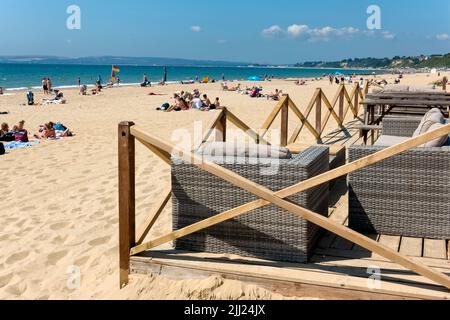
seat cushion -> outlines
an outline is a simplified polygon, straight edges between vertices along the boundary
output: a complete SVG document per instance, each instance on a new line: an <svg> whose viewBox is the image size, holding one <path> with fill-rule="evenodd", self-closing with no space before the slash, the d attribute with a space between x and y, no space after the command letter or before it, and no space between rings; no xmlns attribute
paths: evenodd
<svg viewBox="0 0 450 320"><path fill-rule="evenodd" d="M292 154L287 148L274 146L253 144L238 144L231 142L224 143L222 142L213 142L209 143L205 143L196 153L200 155L206 156L221 157L256 158L281 159L292 159Z"/></svg>
<svg viewBox="0 0 450 320"><path fill-rule="evenodd" d="M421 147L431 148L434 147L442 147L446 144L449 137L450 136L446 135L444 136L443 136L434 140L430 141L425 144L420 146ZM435 123L429 128L428 132L444 127L446 125L439 123Z"/></svg>
<svg viewBox="0 0 450 320"><path fill-rule="evenodd" d="M377 146L384 147L388 147L396 145L405 141L409 139L411 139L411 137L403 137L397 136L381 135L374 145Z"/></svg>
<svg viewBox="0 0 450 320"><path fill-rule="evenodd" d="M414 133L413 137L416 137L421 135L429 131L430 128L435 124L443 124L445 121L444 117L441 111L437 108L433 108L428 112L425 115L422 120L417 129Z"/></svg>

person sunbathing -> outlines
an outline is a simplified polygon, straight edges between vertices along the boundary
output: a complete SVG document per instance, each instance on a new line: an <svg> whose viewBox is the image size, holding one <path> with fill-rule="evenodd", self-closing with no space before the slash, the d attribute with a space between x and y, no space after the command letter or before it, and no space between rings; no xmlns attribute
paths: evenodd
<svg viewBox="0 0 450 320"><path fill-rule="evenodd" d="M9 127L7 123L2 123L0 130L0 141L5 142L10 142L15 141L15 137L13 133L9 130Z"/></svg>
<svg viewBox="0 0 450 320"><path fill-rule="evenodd" d="M23 120L21 121L20 121L18 125L13 127L13 132L15 139L15 141L23 142L25 143L29 142L28 136L28 132L24 127L25 121Z"/></svg>
<svg viewBox="0 0 450 320"><path fill-rule="evenodd" d="M39 131L38 133L34 135L35 138L40 139L47 139L56 138L56 132L54 128L54 123L52 122L47 123L47 124L40 126Z"/></svg>
<svg viewBox="0 0 450 320"><path fill-rule="evenodd" d="M176 103L168 108L165 112L178 111L182 111L189 110L189 107L184 99L180 97L177 97L176 99Z"/></svg>
<svg viewBox="0 0 450 320"><path fill-rule="evenodd" d="M270 99L276 101L278 101L279 100L282 93L282 91L277 89L276 89L274 93L267 95L267 99L269 100Z"/></svg>

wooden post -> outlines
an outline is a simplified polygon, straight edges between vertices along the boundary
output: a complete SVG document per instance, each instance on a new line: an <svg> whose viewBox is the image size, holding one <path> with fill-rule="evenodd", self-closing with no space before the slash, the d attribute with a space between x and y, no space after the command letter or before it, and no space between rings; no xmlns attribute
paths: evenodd
<svg viewBox="0 0 450 320"><path fill-rule="evenodd" d="M354 116L355 120L359 114L359 107L360 109L359 102L359 94L361 89L359 83L357 83L356 86L355 94L354 99L354 107L356 111L356 116Z"/></svg>
<svg viewBox="0 0 450 320"><path fill-rule="evenodd" d="M288 124L289 104L289 97L287 94L287 98L281 110L281 127L280 146L285 147L287 146L288 142Z"/></svg>
<svg viewBox="0 0 450 320"><path fill-rule="evenodd" d="M217 122L216 127L216 137L215 141L218 142L226 142L227 121L227 112L225 111L219 121Z"/></svg>
<svg viewBox="0 0 450 320"><path fill-rule="evenodd" d="M120 289L127 285L130 272L130 251L135 245L135 156L135 139L130 130L134 123L132 122L123 122L119 124L118 139L119 197L119 249L120 279Z"/></svg>
<svg viewBox="0 0 450 320"><path fill-rule="evenodd" d="M316 107L316 130L320 135L322 131L322 95L323 93L321 89L319 87L320 92L321 93L317 95L315 109Z"/></svg>
<svg viewBox="0 0 450 320"><path fill-rule="evenodd" d="M345 94L344 90L346 90L345 87L344 83L342 83L341 86L339 97L339 113L338 115L341 122L342 123L343 123L345 119L344 118L344 104Z"/></svg>
<svg viewBox="0 0 450 320"><path fill-rule="evenodd" d="M365 80L364 93L364 98L369 92L369 86L370 88L369 84L369 81L367 80Z"/></svg>

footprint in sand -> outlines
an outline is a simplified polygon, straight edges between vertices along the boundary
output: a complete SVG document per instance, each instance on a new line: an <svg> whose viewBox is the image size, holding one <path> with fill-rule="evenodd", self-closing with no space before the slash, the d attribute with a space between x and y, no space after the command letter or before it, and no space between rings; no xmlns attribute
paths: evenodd
<svg viewBox="0 0 450 320"><path fill-rule="evenodd" d="M63 245L68 238L68 236L58 236L56 237L52 240L52 244L59 245Z"/></svg>
<svg viewBox="0 0 450 320"><path fill-rule="evenodd" d="M91 246L97 246L102 245L108 243L108 241L112 238L109 236L104 237L98 238L93 240L88 243Z"/></svg>
<svg viewBox="0 0 450 320"><path fill-rule="evenodd" d="M57 204L52 204L48 206L47 209L53 211L60 210L61 207Z"/></svg>
<svg viewBox="0 0 450 320"><path fill-rule="evenodd" d="M11 274L3 275L5 276L0 276L0 288L2 288L9 284L13 277L13 276L12 272Z"/></svg>
<svg viewBox="0 0 450 320"><path fill-rule="evenodd" d="M50 265L55 265L62 259L66 256L67 256L68 252L67 250L65 250L61 251L52 253L47 256L47 263Z"/></svg>
<svg viewBox="0 0 450 320"><path fill-rule="evenodd" d="M88 188L82 188L78 190L78 192L83 193L88 191L90 189Z"/></svg>
<svg viewBox="0 0 450 320"><path fill-rule="evenodd" d="M24 294L26 292L27 288L27 284L24 282L19 282L17 283L9 286L5 288L5 291L10 294L14 296L20 296Z"/></svg>
<svg viewBox="0 0 450 320"><path fill-rule="evenodd" d="M51 225L50 228L51 230L56 231L63 229L69 226L71 224L67 222L59 222L61 223L56 223Z"/></svg>
<svg viewBox="0 0 450 320"><path fill-rule="evenodd" d="M23 212L34 211L36 208L36 206L26 206L28 207L21 208L19 211Z"/></svg>
<svg viewBox="0 0 450 320"><path fill-rule="evenodd" d="M109 204L114 201L115 201L115 199L110 197L108 198L102 198L100 202L102 204Z"/></svg>
<svg viewBox="0 0 450 320"><path fill-rule="evenodd" d="M79 207L72 209L71 213L76 214L74 213L79 213L83 210Z"/></svg>
<svg viewBox="0 0 450 320"><path fill-rule="evenodd" d="M90 258L90 256L84 256L79 258L74 261L74 265L81 267L85 265L88 262Z"/></svg>
<svg viewBox="0 0 450 320"><path fill-rule="evenodd" d="M7 258L6 263L7 264L12 264L23 260L28 257L29 253L29 251L24 251L12 255Z"/></svg>

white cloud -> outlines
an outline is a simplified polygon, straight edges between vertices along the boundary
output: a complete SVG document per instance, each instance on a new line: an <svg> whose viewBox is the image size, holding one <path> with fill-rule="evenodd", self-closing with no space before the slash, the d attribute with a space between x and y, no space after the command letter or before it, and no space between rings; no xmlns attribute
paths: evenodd
<svg viewBox="0 0 450 320"><path fill-rule="evenodd" d="M318 28L311 28L306 25L292 24L285 30L278 25L274 25L262 31L262 34L267 37L274 37L272 38L288 36L292 38L296 38L305 39L311 41L327 41L334 37L349 37L358 34L359 30L355 28L351 27L346 27L337 29L329 26Z"/></svg>
<svg viewBox="0 0 450 320"><path fill-rule="evenodd" d="M262 31L262 35L266 37L277 37L284 36L285 34L285 32L281 27L277 25L274 25Z"/></svg>
<svg viewBox="0 0 450 320"><path fill-rule="evenodd" d="M376 32L372 30L362 30L352 27L335 28L330 26L315 28L310 28L308 25L292 24L285 30L278 25L274 25L262 31L263 36L271 38L279 38L286 37L305 40L313 42L318 41L328 41L335 38L339 38L348 39L358 35L372 37L381 37L387 40L392 40L396 38L396 35L388 31L381 32Z"/></svg>
<svg viewBox="0 0 450 320"><path fill-rule="evenodd" d="M202 31L202 28L199 26L192 26L191 29L193 32L197 32L197 33Z"/></svg>
<svg viewBox="0 0 450 320"><path fill-rule="evenodd" d="M287 30L287 33L291 36L295 38L300 37L307 34L309 29L310 28L306 25L300 25L294 24L290 26L289 26Z"/></svg>
<svg viewBox="0 0 450 320"><path fill-rule="evenodd" d="M445 41L450 40L450 35L445 33L441 34L436 35L436 39L440 41Z"/></svg>

